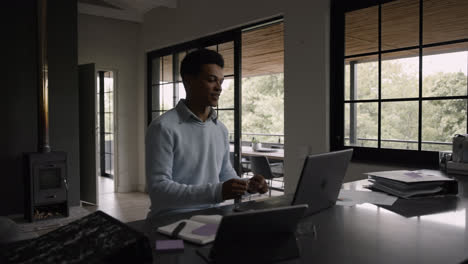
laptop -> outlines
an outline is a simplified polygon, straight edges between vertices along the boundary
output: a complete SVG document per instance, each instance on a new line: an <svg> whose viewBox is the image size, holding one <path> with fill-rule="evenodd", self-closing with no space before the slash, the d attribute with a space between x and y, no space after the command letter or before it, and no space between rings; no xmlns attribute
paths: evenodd
<svg viewBox="0 0 468 264"><path fill-rule="evenodd" d="M295 235L297 225L307 209L307 205L299 205L260 210L231 214L223 217L219 226L214 243L211 247L198 248L196 253L208 262L223 263L270 263L299 257L300 253Z"/></svg>
<svg viewBox="0 0 468 264"><path fill-rule="evenodd" d="M344 178L353 153L352 149L344 150L312 155L306 157L298 183L294 194L279 196L261 201L254 201L235 205L234 211L240 212L254 210L269 208L274 208L280 206L303 204L308 204L308 209L305 215L309 215L320 211L335 205Z"/></svg>

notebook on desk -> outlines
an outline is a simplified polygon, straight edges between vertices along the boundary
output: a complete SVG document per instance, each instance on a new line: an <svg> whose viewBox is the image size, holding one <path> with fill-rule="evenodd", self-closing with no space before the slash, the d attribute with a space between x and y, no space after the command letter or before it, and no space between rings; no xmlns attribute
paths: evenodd
<svg viewBox="0 0 468 264"><path fill-rule="evenodd" d="M344 150L320 154L310 155L305 159L301 174L294 194L280 196L257 202L250 202L236 205L234 210L239 212L251 210L255 210L290 205L307 204L308 208L306 215L312 214L329 207L335 205L350 160L353 152L353 149Z"/></svg>

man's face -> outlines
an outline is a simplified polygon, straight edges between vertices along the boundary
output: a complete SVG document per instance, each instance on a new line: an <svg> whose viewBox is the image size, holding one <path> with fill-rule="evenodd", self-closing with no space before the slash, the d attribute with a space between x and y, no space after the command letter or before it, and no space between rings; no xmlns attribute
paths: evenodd
<svg viewBox="0 0 468 264"><path fill-rule="evenodd" d="M219 97L222 91L222 87L221 86L224 80L224 76L222 68L216 64L204 64L201 68L201 72L196 76L187 76L186 81L188 86L187 93L188 98L198 104L215 107L218 105Z"/></svg>

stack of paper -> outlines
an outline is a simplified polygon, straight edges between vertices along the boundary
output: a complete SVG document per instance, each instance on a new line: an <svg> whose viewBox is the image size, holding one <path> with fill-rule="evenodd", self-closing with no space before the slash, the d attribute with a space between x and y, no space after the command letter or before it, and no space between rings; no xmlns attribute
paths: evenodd
<svg viewBox="0 0 468 264"><path fill-rule="evenodd" d="M391 206L399 198L384 193L378 192L367 191L349 190L341 189L336 204L344 206L353 206L357 204L368 203L379 205L387 205Z"/></svg>
<svg viewBox="0 0 468 264"><path fill-rule="evenodd" d="M411 198L415 197L439 195L452 194L457 194L458 190L457 183L454 179L448 178L439 171L429 170L417 170L413 171L403 170L397 170L393 171L387 171L366 173L373 184L369 187L403 198Z"/></svg>

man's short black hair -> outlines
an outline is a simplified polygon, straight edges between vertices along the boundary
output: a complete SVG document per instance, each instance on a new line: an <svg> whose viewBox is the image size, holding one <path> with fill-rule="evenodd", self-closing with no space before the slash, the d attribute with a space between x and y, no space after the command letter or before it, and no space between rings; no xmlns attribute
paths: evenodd
<svg viewBox="0 0 468 264"><path fill-rule="evenodd" d="M215 64L224 69L224 60L222 56L217 52L212 50L206 49L199 49L189 53L185 56L181 63L180 73L183 79L185 75L198 75L201 71L202 65L207 64Z"/></svg>

